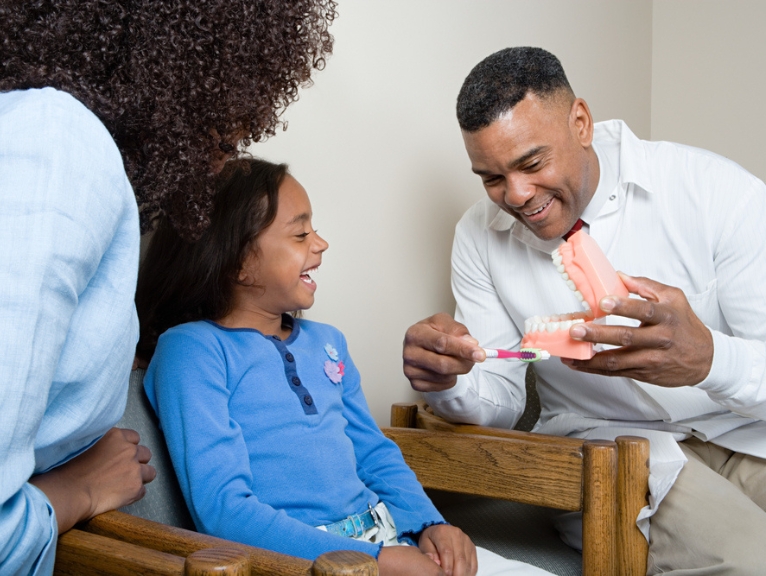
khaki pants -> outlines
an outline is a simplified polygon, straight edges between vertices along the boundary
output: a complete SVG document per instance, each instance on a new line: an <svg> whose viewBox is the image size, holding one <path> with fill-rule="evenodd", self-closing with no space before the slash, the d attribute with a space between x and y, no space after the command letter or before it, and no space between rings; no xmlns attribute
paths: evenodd
<svg viewBox="0 0 766 576"><path fill-rule="evenodd" d="M689 460L670 491L651 520L648 574L671 574L675 576L730 575L742 576L766 574L766 460L735 452L692 438L679 444Z"/></svg>

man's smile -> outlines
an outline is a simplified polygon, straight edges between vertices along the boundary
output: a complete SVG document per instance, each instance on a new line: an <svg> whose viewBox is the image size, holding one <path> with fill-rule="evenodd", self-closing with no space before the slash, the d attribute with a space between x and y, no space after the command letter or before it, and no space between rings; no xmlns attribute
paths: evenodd
<svg viewBox="0 0 766 576"><path fill-rule="evenodd" d="M535 215L538 214L544 210L553 202L553 198L551 198L545 203L541 206L536 209L529 211L522 212L523 216L530 217Z"/></svg>

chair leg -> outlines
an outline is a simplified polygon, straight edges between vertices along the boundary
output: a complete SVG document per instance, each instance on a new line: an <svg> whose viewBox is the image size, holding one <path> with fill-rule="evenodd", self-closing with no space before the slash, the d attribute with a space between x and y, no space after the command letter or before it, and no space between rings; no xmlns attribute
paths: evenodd
<svg viewBox="0 0 766 576"><path fill-rule="evenodd" d="M621 436L616 439L618 450L618 558L621 574L627 576L645 576L647 566L648 542L636 525L636 519L639 512L647 503L649 468L649 441L645 438L630 436Z"/></svg>
<svg viewBox="0 0 766 576"><path fill-rule="evenodd" d="M610 576L618 574L617 542L616 533L617 511L616 494L617 472L617 448L615 442L599 440L585 442L583 446L584 469L583 478L583 576Z"/></svg>

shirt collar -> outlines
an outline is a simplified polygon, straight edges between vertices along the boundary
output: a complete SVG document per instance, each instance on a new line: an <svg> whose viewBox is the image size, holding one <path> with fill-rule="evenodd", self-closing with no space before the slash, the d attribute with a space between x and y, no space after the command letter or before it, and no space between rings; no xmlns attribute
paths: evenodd
<svg viewBox="0 0 766 576"><path fill-rule="evenodd" d="M632 183L649 193L653 192L654 186L651 176L651 172L648 168L645 152L638 137L633 133L623 120L610 120L594 124L594 141L618 142L620 150L619 181L623 188Z"/></svg>

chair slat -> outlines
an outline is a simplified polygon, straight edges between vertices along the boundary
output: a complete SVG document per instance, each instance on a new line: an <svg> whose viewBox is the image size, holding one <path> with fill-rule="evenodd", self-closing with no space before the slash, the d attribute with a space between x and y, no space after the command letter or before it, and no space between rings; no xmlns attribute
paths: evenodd
<svg viewBox="0 0 766 576"><path fill-rule="evenodd" d="M421 483L427 488L505 499L568 510L579 510L582 506L582 441L570 449L555 448L544 443L532 443L517 439L461 434L444 434L440 432L402 428L383 428L384 433L399 446L408 465L413 469Z"/></svg>

